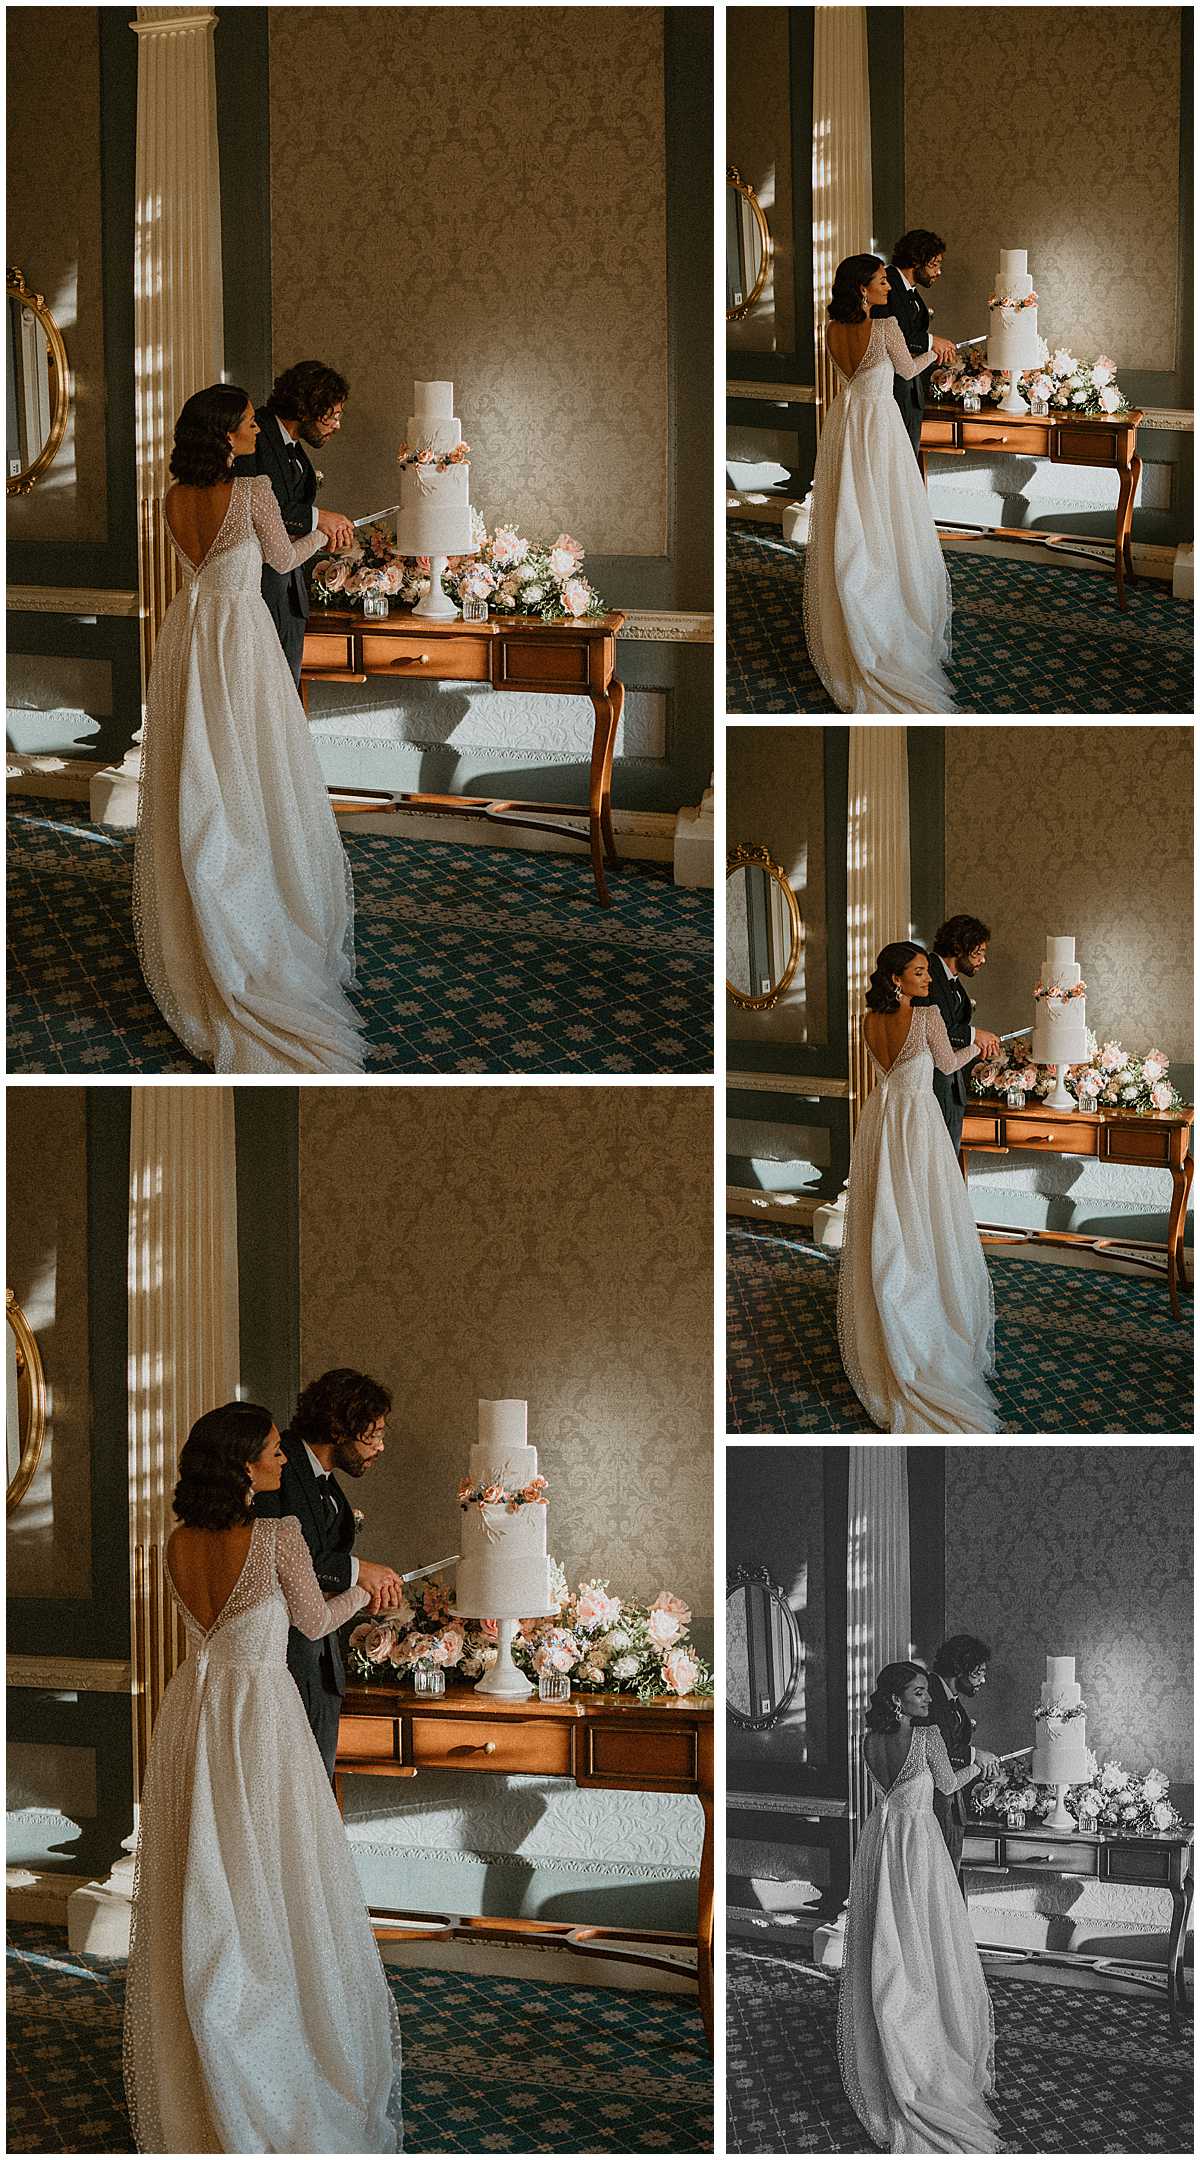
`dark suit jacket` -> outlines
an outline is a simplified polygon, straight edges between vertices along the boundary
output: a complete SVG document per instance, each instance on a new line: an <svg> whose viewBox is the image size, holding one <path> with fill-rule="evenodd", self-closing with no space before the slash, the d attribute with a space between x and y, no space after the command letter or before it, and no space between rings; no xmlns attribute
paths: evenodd
<svg viewBox="0 0 1200 2160"><path fill-rule="evenodd" d="M891 295L888 304L871 310L873 318L895 317L910 352L917 358L929 348L929 311L918 289L909 291L901 274L894 265L889 265L886 272ZM898 374L893 377L893 393L915 447L919 440L921 417L925 407L927 378L931 370L925 370L911 381L904 381Z"/></svg>
<svg viewBox="0 0 1200 2160"><path fill-rule="evenodd" d="M975 1723L957 1698L947 1693L939 1677L931 1672L929 1677L930 1711L929 1722L941 1731L952 1767L959 1772L969 1764ZM962 1791L944 1796L935 1787L933 1797L935 1813L946 1835L951 1824L964 1825L966 1821Z"/></svg>
<svg viewBox="0 0 1200 2160"><path fill-rule="evenodd" d="M309 1549L319 1586L328 1598L351 1587L351 1559L356 1527L352 1510L339 1486L337 1515L332 1515L324 1500L302 1440L285 1433L281 1441L288 1460L278 1494L262 1493L256 1503L256 1514L268 1517L296 1516ZM318 1680L326 1693L342 1696L345 1688L345 1669L337 1631L315 1642L293 1627L289 1629L287 1663L304 1692L304 1680Z"/></svg>
<svg viewBox="0 0 1200 2160"><path fill-rule="evenodd" d="M242 476L265 474L271 481L286 530L294 540L308 535L312 529L312 509L317 493L316 473L299 442L300 465L288 453L275 415L264 407L255 413L260 431L253 454L235 461L235 472ZM280 574L264 563L261 584L262 595L282 635L287 617L304 621L310 613L309 593L304 568Z"/></svg>
<svg viewBox="0 0 1200 2160"><path fill-rule="evenodd" d="M931 951L929 955L931 1003L936 1005L943 1015L952 1048L960 1051L970 1043L973 1023L972 1001L961 979L948 976L938 955ZM956 1072L947 1076L934 1067L933 1080L934 1090L948 1126L954 1126L954 1111L962 1112L969 1100L967 1078L975 1059Z"/></svg>

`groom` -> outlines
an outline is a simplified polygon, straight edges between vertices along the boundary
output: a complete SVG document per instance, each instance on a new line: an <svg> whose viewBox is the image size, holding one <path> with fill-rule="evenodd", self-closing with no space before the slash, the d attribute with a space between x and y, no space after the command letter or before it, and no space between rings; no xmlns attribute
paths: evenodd
<svg viewBox="0 0 1200 2160"><path fill-rule="evenodd" d="M990 1652L987 1643L966 1633L947 1638L936 1652L929 1684L930 1705L929 1721L941 1731L952 1767L960 1772L970 1761L975 1721L965 1707L987 1683ZM933 1799L934 1810L962 1888L961 1860L965 1823L962 1791L947 1796L934 1789ZM995 1754L976 1748L976 1760L982 1772L997 1762Z"/></svg>
<svg viewBox="0 0 1200 2160"><path fill-rule="evenodd" d="M951 361L957 349L952 341L929 334L930 311L919 288L930 289L940 278L945 247L944 239L930 230L917 228L903 234L896 242L886 274L890 293L889 304L871 309L873 318L895 317L911 354L919 358L932 344L940 361ZM918 461L920 456L920 438L929 369L907 382L895 374L892 390Z"/></svg>
<svg viewBox="0 0 1200 2160"><path fill-rule="evenodd" d="M403 1585L386 1565L357 1558L351 1551L356 1533L355 1514L332 1471L361 1479L383 1452L391 1397L388 1389L361 1372L341 1367L325 1373L302 1390L289 1430L281 1436L287 1463L278 1492L258 1495L257 1515L298 1517L319 1584L327 1599L359 1583L372 1591L372 1611L391 1609L402 1603ZM288 1636L287 1661L332 1782L346 1675L337 1631L315 1642L293 1627Z"/></svg>
<svg viewBox="0 0 1200 2160"><path fill-rule="evenodd" d="M270 479L286 530L294 540L320 528L333 549L352 543L353 523L342 513L315 509L318 477L300 442L319 449L338 430L350 386L337 370L316 359L298 362L277 377L265 405L256 412L259 432L253 453L236 461L235 470L241 477L265 473ZM263 563L261 588L298 690L310 596L303 568L280 573Z"/></svg>
<svg viewBox="0 0 1200 2160"><path fill-rule="evenodd" d="M990 932L987 924L969 914L951 916L937 931L929 964L929 1000L941 1010L952 1048L962 1050L974 1041L981 1055L992 1056L1000 1048L999 1038L990 1031L972 1028L973 1002L967 992L964 980L971 980L986 965ZM970 1064L949 1075L933 1067L934 1090L956 1152L960 1146L967 1096L966 1078Z"/></svg>

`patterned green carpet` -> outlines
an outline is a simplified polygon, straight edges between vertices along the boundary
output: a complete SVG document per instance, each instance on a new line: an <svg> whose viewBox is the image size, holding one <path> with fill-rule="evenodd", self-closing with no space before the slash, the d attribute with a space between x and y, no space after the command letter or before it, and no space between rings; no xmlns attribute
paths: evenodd
<svg viewBox="0 0 1200 2160"><path fill-rule="evenodd" d="M404 2044L405 2149L422 2153L552 2152L685 2154L712 2151L713 2074L698 2010L686 1996L552 1985L407 1968L389 1972ZM8 2152L130 2152L133 2144L122 2084L121 2040L125 1963L68 1952L65 1930L23 1925L8 1929Z"/></svg>
<svg viewBox="0 0 1200 2160"><path fill-rule="evenodd" d="M1115 584L1086 571L951 551L947 555L954 597L952 681L958 709L966 713L1192 713L1192 611L1158 582L1127 587L1127 610L1118 607ZM779 526L738 521L729 524L727 564L728 709L740 713L828 713L836 710L807 658L801 612L804 551L784 541Z"/></svg>
<svg viewBox="0 0 1200 2160"><path fill-rule="evenodd" d="M1051 1986L987 1974L996 2022L996 2096L991 2102L1005 2151L1021 2153L1184 2153L1192 2151L1192 2049L1190 2032L1173 2038L1166 2010L1152 1999ZM836 2054L836 1977L813 1967L806 1956L775 1946L767 1959L731 1947L728 1961L726 2074L729 2153L864 2152L867 2140L842 2086Z"/></svg>
<svg viewBox="0 0 1200 2160"><path fill-rule="evenodd" d="M996 1301L996 1377L992 1382L1006 1431L1025 1434L1061 1433L1191 1434L1193 1337L1191 1297L1184 1298L1182 1323L1172 1319L1164 1283L1110 1272L1047 1266L1006 1256L988 1259ZM842 1368L836 1334L837 1258L818 1249L801 1229L787 1224L754 1224L731 1218L727 1246L727 1430L737 1433L873 1432Z"/></svg>
<svg viewBox="0 0 1200 2160"><path fill-rule="evenodd" d="M345 838L356 886L357 1006L367 1026L369 1072L450 1073L711 1073L713 893L676 887L665 865L628 864L610 878L613 906L598 907L587 858L349 833ZM8 1070L12 1073L181 1073L202 1071L163 1022L140 977L130 919L133 835L93 826L79 804L10 795L8 823Z"/></svg>

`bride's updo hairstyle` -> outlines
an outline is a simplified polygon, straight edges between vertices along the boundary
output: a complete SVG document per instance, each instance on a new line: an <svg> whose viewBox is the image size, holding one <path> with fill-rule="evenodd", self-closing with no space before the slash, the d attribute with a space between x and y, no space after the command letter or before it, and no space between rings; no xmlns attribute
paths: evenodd
<svg viewBox="0 0 1200 2160"><path fill-rule="evenodd" d="M866 1726L868 1731L881 1733L897 1730L899 1723L899 1714L894 1704L913 1680L926 1675L923 1667L908 1661L900 1661L884 1667L879 1674L866 1712Z"/></svg>
<svg viewBox="0 0 1200 2160"><path fill-rule="evenodd" d="M192 395L185 403L176 422L169 470L175 479L187 485L209 486L228 476L230 465L230 435L237 427L251 401L245 389L219 382Z"/></svg>
<svg viewBox="0 0 1200 2160"><path fill-rule="evenodd" d="M889 1013L898 1009L900 1000L894 981L925 948L911 941L896 941L883 948L877 958L866 995L867 1010L879 1013Z"/></svg>
<svg viewBox="0 0 1200 2160"><path fill-rule="evenodd" d="M846 258L837 265L828 313L830 320L843 323L858 323L864 320L863 305L863 290L871 281L880 267L883 258L865 253Z"/></svg>
<svg viewBox="0 0 1200 2160"><path fill-rule="evenodd" d="M260 1457L274 1423L271 1412L260 1405L236 1400L203 1414L193 1425L181 1453L172 1508L181 1523L202 1529L219 1530L248 1523L253 1519L252 1497L248 1490L246 1464Z"/></svg>

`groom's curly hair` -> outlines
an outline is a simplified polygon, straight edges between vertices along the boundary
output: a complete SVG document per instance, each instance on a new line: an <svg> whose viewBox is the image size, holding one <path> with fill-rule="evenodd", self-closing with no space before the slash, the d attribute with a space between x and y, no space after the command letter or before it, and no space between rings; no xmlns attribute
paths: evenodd
<svg viewBox="0 0 1200 2160"><path fill-rule="evenodd" d="M179 1476L173 1499L173 1510L181 1524L218 1531L253 1520L252 1495L248 1492L247 1465L261 1455L274 1423L272 1413L261 1405L235 1400L201 1415L192 1426L179 1458Z"/></svg>
<svg viewBox="0 0 1200 2160"><path fill-rule="evenodd" d="M959 1634L947 1638L939 1647L933 1659L933 1672L946 1679L966 1679L975 1668L990 1663L991 1651L987 1642L968 1634Z"/></svg>
<svg viewBox="0 0 1200 2160"><path fill-rule="evenodd" d="M349 397L349 383L338 370L320 360L305 360L294 364L276 377L266 403L267 409L281 419L303 424L318 422Z"/></svg>
<svg viewBox="0 0 1200 2160"><path fill-rule="evenodd" d="M289 1437L297 1437L312 1446L359 1438L380 1418L391 1412L392 1397L385 1385L352 1368L336 1368L321 1375L301 1391L289 1428Z"/></svg>
<svg viewBox="0 0 1200 2160"><path fill-rule="evenodd" d="M980 919L968 914L958 914L947 919L938 929L933 941L933 952L956 961L966 959L977 946L989 943L991 934L989 926Z"/></svg>
<svg viewBox="0 0 1200 2160"><path fill-rule="evenodd" d="M921 267L946 251L946 242L940 235L928 229L914 228L901 235L897 240L892 252L892 261L900 270Z"/></svg>

